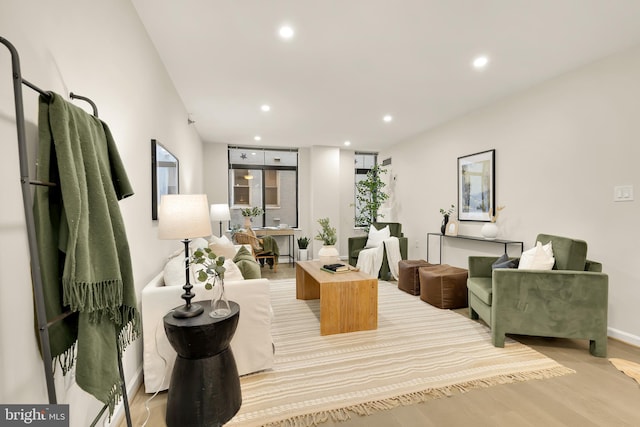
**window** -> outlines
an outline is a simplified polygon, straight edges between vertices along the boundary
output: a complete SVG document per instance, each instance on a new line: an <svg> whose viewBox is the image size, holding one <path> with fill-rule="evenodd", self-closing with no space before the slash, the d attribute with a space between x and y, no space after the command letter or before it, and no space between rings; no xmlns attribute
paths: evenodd
<svg viewBox="0 0 640 427"><path fill-rule="evenodd" d="M355 185L366 178L367 173L374 167L377 161L377 153L373 153L355 152L355 172L354 195L354 218L361 218L362 208L355 195ZM365 224L356 222L355 227L363 227Z"/></svg>
<svg viewBox="0 0 640 427"><path fill-rule="evenodd" d="M264 195L265 201L265 206L268 208L280 208L280 171L268 169L264 171L265 181L265 191Z"/></svg>
<svg viewBox="0 0 640 427"><path fill-rule="evenodd" d="M229 196L231 212L231 224L241 225L244 221L239 209L257 206L264 209L264 216L253 219L254 226L278 226L282 224L292 227L297 227L298 222L297 195L298 180L297 169L297 150L283 149L270 149L247 147L229 147L228 151L229 161Z"/></svg>

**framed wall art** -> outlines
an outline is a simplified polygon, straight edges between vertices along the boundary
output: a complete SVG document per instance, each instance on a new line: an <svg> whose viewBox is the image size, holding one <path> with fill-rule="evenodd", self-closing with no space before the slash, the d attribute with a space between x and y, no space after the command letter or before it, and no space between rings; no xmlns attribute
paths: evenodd
<svg viewBox="0 0 640 427"><path fill-rule="evenodd" d="M457 162L458 184L458 220L463 221L478 221L487 222L491 221L490 213L495 209L495 149L464 156L459 157Z"/></svg>

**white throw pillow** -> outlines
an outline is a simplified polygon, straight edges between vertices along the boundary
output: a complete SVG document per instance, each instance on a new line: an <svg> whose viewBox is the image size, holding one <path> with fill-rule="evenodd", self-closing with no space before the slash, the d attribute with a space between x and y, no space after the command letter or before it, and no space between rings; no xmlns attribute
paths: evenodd
<svg viewBox="0 0 640 427"><path fill-rule="evenodd" d="M209 240L208 242L207 239L200 237L192 239L192 240L190 244L190 249L192 254L196 249L202 248L206 248L209 244Z"/></svg>
<svg viewBox="0 0 640 427"><path fill-rule="evenodd" d="M169 260L165 265L163 272L163 278L165 286L181 286L185 285L186 280L185 275L185 269L184 260L185 262L184 251L182 254L171 258Z"/></svg>
<svg viewBox="0 0 640 427"><path fill-rule="evenodd" d="M225 268L225 273L224 277L225 283L233 281L240 281L245 280L238 266L233 262L231 258L226 259L223 265Z"/></svg>
<svg viewBox="0 0 640 427"><path fill-rule="evenodd" d="M537 242L536 246L522 253L519 264L518 269L541 270L551 270L555 263L555 259L553 256L553 252L551 242L543 246L541 242Z"/></svg>
<svg viewBox="0 0 640 427"><path fill-rule="evenodd" d="M554 256L553 252L552 243L551 241L544 245L542 245L542 248L549 257L553 257ZM541 242L537 242L536 244L540 243Z"/></svg>
<svg viewBox="0 0 640 427"><path fill-rule="evenodd" d="M233 259L236 253L236 249L233 243L227 237L223 235L222 237L212 236L211 238L211 242L209 245L209 247L213 252L216 256L222 256L226 259Z"/></svg>
<svg viewBox="0 0 640 427"><path fill-rule="evenodd" d="M390 237L390 230L388 225L378 231L372 224L370 228L367 241L365 248L374 248L380 246L384 241Z"/></svg>
<svg viewBox="0 0 640 427"><path fill-rule="evenodd" d="M225 273L224 277L225 283L228 281L240 281L244 279L240 270L235 264L232 259L227 258L223 265L225 269ZM205 283L198 280L197 279L199 272L205 268L203 264L191 264L190 267L191 273L191 277L195 279L193 279L192 284L201 283ZM183 275L181 285L184 285L184 273Z"/></svg>

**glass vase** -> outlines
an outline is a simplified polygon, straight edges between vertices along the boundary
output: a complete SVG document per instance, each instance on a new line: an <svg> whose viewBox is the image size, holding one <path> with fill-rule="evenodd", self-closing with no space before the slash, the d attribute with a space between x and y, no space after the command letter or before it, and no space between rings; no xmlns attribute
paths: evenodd
<svg viewBox="0 0 640 427"><path fill-rule="evenodd" d="M225 317L232 313L231 312L230 306L225 294L224 283L224 279L219 279L214 285L212 290L213 292L213 296L211 300L211 311L209 315L214 318Z"/></svg>

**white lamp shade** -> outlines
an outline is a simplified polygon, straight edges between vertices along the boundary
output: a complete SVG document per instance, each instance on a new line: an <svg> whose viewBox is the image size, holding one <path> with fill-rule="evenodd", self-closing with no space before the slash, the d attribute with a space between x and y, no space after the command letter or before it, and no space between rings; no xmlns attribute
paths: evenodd
<svg viewBox="0 0 640 427"><path fill-rule="evenodd" d="M211 204L210 209L210 217L211 221L230 221L230 210L228 204Z"/></svg>
<svg viewBox="0 0 640 427"><path fill-rule="evenodd" d="M212 233L208 210L208 200L205 194L172 194L168 195L162 195L160 205L158 211L158 233L159 239L189 239L197 237L201 237L210 236Z"/></svg>

